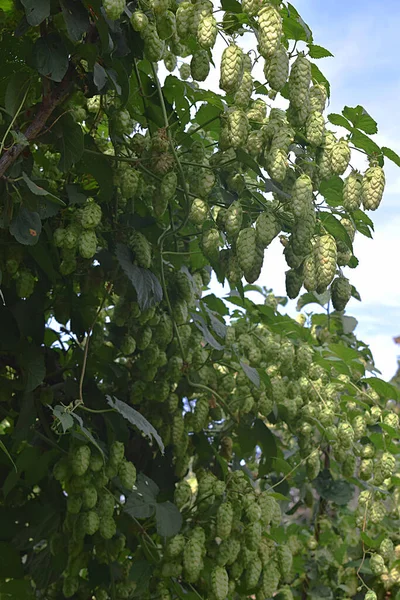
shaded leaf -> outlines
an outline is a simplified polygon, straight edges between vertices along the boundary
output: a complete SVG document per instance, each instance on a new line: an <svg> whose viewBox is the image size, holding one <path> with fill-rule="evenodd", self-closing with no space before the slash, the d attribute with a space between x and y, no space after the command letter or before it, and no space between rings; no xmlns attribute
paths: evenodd
<svg viewBox="0 0 400 600"><path fill-rule="evenodd" d="M205 342L217 350L222 350L224 346L220 344L210 332L206 323L202 316L197 313L191 313L194 323L199 330L200 330L203 335Z"/></svg>
<svg viewBox="0 0 400 600"><path fill-rule="evenodd" d="M323 84L326 88L328 96L329 99L330 95L330 84L329 82L315 63L312 63L311 66L312 79L314 83L318 83Z"/></svg>
<svg viewBox="0 0 400 600"><path fill-rule="evenodd" d="M258 388L260 387L260 377L259 373L256 368L252 367L245 362L244 360L240 359L240 365L242 368L244 372L250 381Z"/></svg>
<svg viewBox="0 0 400 600"><path fill-rule="evenodd" d="M107 395L106 398L108 404L118 412L133 425L139 429L142 433L152 441L156 441L162 453L164 453L164 445L159 435L155 429L144 416L124 402L121 401L116 398L112 398Z"/></svg>
<svg viewBox="0 0 400 600"><path fill-rule="evenodd" d="M183 519L179 509L171 502L167 501L165 502L156 504L156 515L157 533L163 537L170 537L176 535L181 529Z"/></svg>
<svg viewBox="0 0 400 600"><path fill-rule="evenodd" d="M328 115L328 120L334 125L343 127L347 129L348 131L353 132L353 128L349 122L346 118L339 114L333 113L332 113Z"/></svg>
<svg viewBox="0 0 400 600"><path fill-rule="evenodd" d="M79 161L82 156L84 148L84 139L81 127L73 118L71 114L65 114L57 123L56 133L58 138L56 144L61 154L60 160L58 165L61 170L65 172L69 171L74 164Z"/></svg>
<svg viewBox="0 0 400 600"><path fill-rule="evenodd" d="M339 505L348 505L354 494L354 487L345 480L334 480L329 470L324 469L313 482L316 490L322 498L333 502Z"/></svg>
<svg viewBox="0 0 400 600"><path fill-rule="evenodd" d="M346 335L352 333L356 328L358 324L358 320L353 317L343 315L341 318L342 320L343 333Z"/></svg>
<svg viewBox="0 0 400 600"><path fill-rule="evenodd" d="M350 120L355 127L362 130L366 133L370 135L376 134L378 131L377 123L367 112L362 106L358 105L359 106L353 108L349 107L345 107L342 112L345 117Z"/></svg>
<svg viewBox="0 0 400 600"><path fill-rule="evenodd" d="M69 37L74 42L80 41L88 29L90 24L87 11L82 3L76 0L62 0L61 2L62 12Z"/></svg>
<svg viewBox="0 0 400 600"><path fill-rule="evenodd" d="M15 470L16 473L17 471L17 467L8 450L4 443L0 440L0 448L7 457L12 464ZM0 554L1 556L1 552Z"/></svg>
<svg viewBox="0 0 400 600"><path fill-rule="evenodd" d="M62 200L45 189L39 186L35 183L27 176L23 171L22 176L27 186L32 193L39 196L47 196L50 200L55 202L61 206L65 206L65 204Z"/></svg>
<svg viewBox="0 0 400 600"><path fill-rule="evenodd" d="M23 205L16 216L11 223L9 229L11 233L19 243L26 245L33 245L37 244L42 228L41 220L38 213L29 211Z"/></svg>
<svg viewBox="0 0 400 600"><path fill-rule="evenodd" d="M107 81L107 73L103 66L96 62L94 66L93 75L93 79L96 86L99 92L103 89Z"/></svg>
<svg viewBox="0 0 400 600"><path fill-rule="evenodd" d="M42 382L46 374L46 371L44 358L39 349L31 346L28 346L21 357L20 364L24 374L25 387L25 391L28 392L32 391L38 387Z"/></svg>
<svg viewBox="0 0 400 600"><path fill-rule="evenodd" d="M9 115L13 117L16 113L31 82L28 73L25 71L18 71L9 78L6 90L4 102L5 102L5 108Z"/></svg>
<svg viewBox="0 0 400 600"><path fill-rule="evenodd" d="M357 129L353 133L351 137L351 141L355 147L363 150L370 155L375 154L380 154L381 150L379 146L370 138L366 135Z"/></svg>
<svg viewBox="0 0 400 600"><path fill-rule="evenodd" d="M141 310L144 310L159 303L163 297L162 287L158 279L150 270L139 267L132 262L132 256L128 247L118 243L116 249L116 256L122 268L136 290L138 302Z"/></svg>
<svg viewBox="0 0 400 600"><path fill-rule="evenodd" d="M55 33L51 33L46 36L38 38L35 43L33 49L33 63L38 72L42 75L56 82L61 82L67 71L69 63L68 51L61 37Z"/></svg>
<svg viewBox="0 0 400 600"><path fill-rule="evenodd" d="M77 421L78 425L79 428L82 433L98 450L102 456L104 461L104 453L103 451L95 439L90 431L84 426L82 418L74 412L72 414L73 418Z"/></svg>
<svg viewBox="0 0 400 600"><path fill-rule="evenodd" d="M43 20L50 16L50 0L20 0L25 9L25 12L28 23L32 26L36 26L40 24Z"/></svg>
<svg viewBox="0 0 400 600"><path fill-rule="evenodd" d="M73 418L70 413L66 412L64 407L61 405L56 405L53 409L52 407L53 414L60 422L64 433L73 427L74 422Z"/></svg>

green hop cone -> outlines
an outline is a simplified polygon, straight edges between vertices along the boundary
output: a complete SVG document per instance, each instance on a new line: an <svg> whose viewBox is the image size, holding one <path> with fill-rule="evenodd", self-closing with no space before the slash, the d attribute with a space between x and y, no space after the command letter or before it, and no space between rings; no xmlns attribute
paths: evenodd
<svg viewBox="0 0 400 600"><path fill-rule="evenodd" d="M119 464L118 471L118 475L121 482L123 486L129 490L131 490L135 484L136 480L136 469L133 463L124 460Z"/></svg>
<svg viewBox="0 0 400 600"><path fill-rule="evenodd" d="M211 589L213 593L216 600L226 600L228 594L229 588L229 579L228 574L225 568L221 566L215 566L212 571L210 579L211 585Z"/></svg>
<svg viewBox="0 0 400 600"><path fill-rule="evenodd" d="M269 245L278 234L281 230L281 227L279 221L271 211L266 211L259 215L256 221L256 241L259 246L265 248Z"/></svg>
<svg viewBox="0 0 400 600"><path fill-rule="evenodd" d="M292 553L288 545L283 544L278 547L276 552L276 556L279 570L281 574L282 579L286 579L290 576L290 572L292 568L293 560Z"/></svg>
<svg viewBox="0 0 400 600"><path fill-rule="evenodd" d="M147 59L152 62L157 62L161 60L163 56L165 48L165 44L163 40L161 40L159 36L156 28L153 23L149 23L148 26L144 32L143 39L144 37L144 54Z"/></svg>
<svg viewBox="0 0 400 600"><path fill-rule="evenodd" d="M316 238L314 247L316 270L318 288L326 288L331 282L335 274L336 270L337 249L335 239L330 235L324 235Z"/></svg>
<svg viewBox="0 0 400 600"><path fill-rule="evenodd" d="M386 571L386 568L385 563L383 557L379 554L373 554L370 558L370 568L371 570L374 575L380 575Z"/></svg>
<svg viewBox="0 0 400 600"><path fill-rule="evenodd" d="M288 270L286 273L285 281L286 287L286 293L290 299L295 299L299 295L301 288L303 284L303 274L293 269Z"/></svg>
<svg viewBox="0 0 400 600"><path fill-rule="evenodd" d="M64 256L59 268L60 274L65 276L69 275L75 271L77 266L76 256Z"/></svg>
<svg viewBox="0 0 400 600"><path fill-rule="evenodd" d="M189 483L186 480L179 482L176 486L174 494L174 502L180 510L187 506L191 503L192 497L192 490Z"/></svg>
<svg viewBox="0 0 400 600"><path fill-rule="evenodd" d="M82 445L74 449L71 456L71 464L72 472L76 475L80 476L84 475L89 467L91 452L90 447L86 445Z"/></svg>
<svg viewBox="0 0 400 600"><path fill-rule="evenodd" d="M332 154L332 150L336 143L336 139L333 133L327 130L326 129L321 150L318 152L317 157L318 172L320 179L330 179L333 175L331 156Z"/></svg>
<svg viewBox="0 0 400 600"><path fill-rule="evenodd" d="M96 203L92 201L88 201L83 208L80 213L80 223L84 229L92 229L96 227L100 224L101 220L102 212L101 207Z"/></svg>
<svg viewBox="0 0 400 600"><path fill-rule="evenodd" d="M245 579L247 588L248 590L252 590L258 585L262 571L262 565L261 561L256 554L254 556L246 567L246 575Z"/></svg>
<svg viewBox="0 0 400 600"><path fill-rule="evenodd" d="M302 52L300 53L293 64L291 68L289 79L289 86L288 90L290 103L296 110L300 110L308 105L309 97L309 89L311 81L311 64Z"/></svg>
<svg viewBox="0 0 400 600"><path fill-rule="evenodd" d="M215 17L212 15L207 15L200 19L197 31L197 40L200 46L204 49L210 49L214 47L216 41L217 31L217 23Z"/></svg>
<svg viewBox="0 0 400 600"><path fill-rule="evenodd" d="M82 524L82 529L86 534L90 535L94 535L99 528L100 523L100 519L96 511L90 510L82 515L82 519L81 526Z"/></svg>
<svg viewBox="0 0 400 600"><path fill-rule="evenodd" d="M164 52L164 63L165 67L169 72L173 72L177 66L177 59L176 55L169 51Z"/></svg>
<svg viewBox="0 0 400 600"><path fill-rule="evenodd" d="M364 600L377 600L377 596L375 592L371 590L367 591L364 597Z"/></svg>
<svg viewBox="0 0 400 600"><path fill-rule="evenodd" d="M148 269L150 268L152 259L151 254L151 246L147 239L143 234L138 231L134 231L131 235L129 239L129 247L133 252L135 261L140 267Z"/></svg>
<svg viewBox="0 0 400 600"><path fill-rule="evenodd" d="M284 46L280 44L270 58L266 60L264 68L264 74L267 81L271 88L276 92L280 92L288 80L289 70L289 56Z"/></svg>
<svg viewBox="0 0 400 600"><path fill-rule="evenodd" d="M225 214L224 222L225 230L229 238L234 239L238 234L242 226L243 216L243 211L241 206L240 201L234 201L231 205L227 210Z"/></svg>
<svg viewBox="0 0 400 600"><path fill-rule="evenodd" d="M222 243L221 237L219 231L213 228L203 232L201 239L201 247L203 251L204 255L212 261L218 260L219 249Z"/></svg>
<svg viewBox="0 0 400 600"><path fill-rule="evenodd" d="M342 139L335 143L331 152L331 167L333 175L342 175L346 170L349 164L351 155L349 144L347 140Z"/></svg>
<svg viewBox="0 0 400 600"><path fill-rule="evenodd" d="M209 213L209 207L206 201L199 198L195 198L192 203L191 208L189 214L189 221L194 224L200 226L205 222Z"/></svg>
<svg viewBox="0 0 400 600"><path fill-rule="evenodd" d="M112 516L106 515L101 518L99 525L99 532L102 538L106 540L111 540L116 533L116 525L115 521Z"/></svg>
<svg viewBox="0 0 400 600"><path fill-rule="evenodd" d="M130 168L125 168L119 172L117 181L123 198L129 199L135 196L138 189L139 184L140 180L140 174L137 170Z"/></svg>
<svg viewBox="0 0 400 600"><path fill-rule="evenodd" d="M172 38L176 32L176 24L175 15L172 11L168 10L156 19L157 32L161 40L166 40Z"/></svg>
<svg viewBox="0 0 400 600"><path fill-rule="evenodd" d="M244 71L241 83L235 95L234 101L235 105L243 109L247 108L250 102L253 89L253 80L250 72Z"/></svg>
<svg viewBox="0 0 400 600"><path fill-rule="evenodd" d="M365 210L375 211L379 206L382 199L385 186L385 175L383 169L379 166L371 166L364 175L362 182L362 202Z"/></svg>
<svg viewBox="0 0 400 600"><path fill-rule="evenodd" d="M114 21L118 19L123 13L126 6L125 0L103 0L103 7L106 14L107 18Z"/></svg>
<svg viewBox="0 0 400 600"><path fill-rule="evenodd" d="M299 219L305 215L305 213L309 211L313 201L313 186L311 178L308 175L304 174L299 176L294 183L292 189L292 209L295 217Z"/></svg>
<svg viewBox="0 0 400 600"><path fill-rule="evenodd" d="M257 243L255 228L250 227L240 230L237 240L237 255L240 267L243 270L244 276L249 283L253 283L259 276L261 271L263 260L263 250Z"/></svg>
<svg viewBox="0 0 400 600"><path fill-rule="evenodd" d="M322 84L314 84L310 89L309 93L309 97L310 111L319 111L321 114L325 109L327 98L327 92L326 87Z"/></svg>
<svg viewBox="0 0 400 600"><path fill-rule="evenodd" d="M201 398L197 400L195 408L193 415L192 425L194 433L198 433L204 429L207 423L209 411L209 401L205 398Z"/></svg>
<svg viewBox="0 0 400 600"><path fill-rule="evenodd" d="M130 20L131 25L134 30L140 33L145 32L148 26L149 22L148 18L144 12L140 10L135 10L132 14Z"/></svg>
<svg viewBox="0 0 400 600"><path fill-rule="evenodd" d="M204 81L207 77L209 73L210 68L210 64L208 54L206 50L199 50L193 54L190 65L191 73L193 80L198 81Z"/></svg>
<svg viewBox="0 0 400 600"><path fill-rule="evenodd" d="M347 278L343 276L339 276L332 282L331 291L331 297L333 306L335 310L340 311L344 310L351 297L352 290L352 286Z"/></svg>
<svg viewBox="0 0 400 600"><path fill-rule="evenodd" d="M163 178L161 182L160 189L162 196L169 202L174 196L176 192L177 184L177 177L176 173L172 171L172 172L166 174Z"/></svg>
<svg viewBox="0 0 400 600"><path fill-rule="evenodd" d="M219 507L217 513L216 522L217 532L217 536L222 539L226 539L230 536L232 528L233 520L233 508L230 502L223 502Z"/></svg>
<svg viewBox="0 0 400 600"><path fill-rule="evenodd" d="M92 230L86 230L82 232L82 233L79 239L79 252L82 257L86 259L90 259L96 254L97 248L97 238L95 232Z"/></svg>
<svg viewBox="0 0 400 600"><path fill-rule="evenodd" d="M316 146L322 145L324 139L325 125L325 120L323 116L319 111L315 110L316 111L311 112L307 120L306 125L306 137L308 141L312 144Z"/></svg>
<svg viewBox="0 0 400 600"><path fill-rule="evenodd" d="M173 537L169 539L167 545L166 550L166 554L169 558L173 559L180 555L183 551L185 546L185 539L183 535L178 534Z"/></svg>
<svg viewBox="0 0 400 600"><path fill-rule="evenodd" d="M185 577L189 583L195 583L198 579L203 566L203 561L202 557L203 551L203 543L195 537L191 537L185 546L183 553L183 562Z"/></svg>
<svg viewBox="0 0 400 600"><path fill-rule="evenodd" d="M265 59L273 56L279 46L282 34L282 18L277 9L271 5L262 7L258 14L259 42L259 52Z"/></svg>
<svg viewBox="0 0 400 600"><path fill-rule="evenodd" d="M186 63L182 63L182 64L179 69L179 73L182 80L186 80L191 76L191 72L190 65Z"/></svg>
<svg viewBox="0 0 400 600"><path fill-rule="evenodd" d="M259 0L242 0L242 11L250 16L256 16L262 4Z"/></svg>
<svg viewBox="0 0 400 600"><path fill-rule="evenodd" d="M99 496L97 507L97 511L102 520L104 516L112 516L114 512L115 502L113 495L110 492L106 491Z"/></svg>
<svg viewBox="0 0 400 600"><path fill-rule="evenodd" d="M209 0L200 0L194 4L194 9L192 18L189 25L190 31L191 34L196 37L198 33L199 23L200 25L201 20L208 16L211 16L213 12L213 3Z"/></svg>
<svg viewBox="0 0 400 600"><path fill-rule="evenodd" d="M190 2L185 2L179 3L176 13L176 26L178 35L181 40L185 40L189 37L189 32L190 24L193 18L194 9L194 5Z"/></svg>
<svg viewBox="0 0 400 600"><path fill-rule="evenodd" d="M237 91L240 85L243 75L243 52L236 44L230 44L223 52L221 60L219 87L227 93L233 93Z"/></svg>
<svg viewBox="0 0 400 600"><path fill-rule="evenodd" d="M233 109L228 116L228 126L231 145L234 149L236 149L244 146L246 142L248 135L249 127L247 115L242 110L238 109Z"/></svg>
<svg viewBox="0 0 400 600"><path fill-rule="evenodd" d="M346 179L345 178L343 189L343 206L346 210L351 211L355 211L360 207L362 196L362 182L360 174L356 171L352 171Z"/></svg>
<svg viewBox="0 0 400 600"><path fill-rule="evenodd" d="M268 173L273 180L280 183L285 179L288 163L287 153L280 148L272 148L270 152L266 156L266 165Z"/></svg>

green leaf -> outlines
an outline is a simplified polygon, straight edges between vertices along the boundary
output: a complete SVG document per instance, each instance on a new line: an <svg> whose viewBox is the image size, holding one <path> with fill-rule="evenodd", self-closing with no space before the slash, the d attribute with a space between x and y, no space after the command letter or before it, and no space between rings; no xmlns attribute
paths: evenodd
<svg viewBox="0 0 400 600"><path fill-rule="evenodd" d="M372 140L366 135L359 130L355 130L350 138L355 147L365 151L369 155L376 155L374 154L380 155L381 151L380 147Z"/></svg>
<svg viewBox="0 0 400 600"><path fill-rule="evenodd" d="M353 246L350 238L347 231L339 220L331 213L326 212L324 213L320 213L319 216L321 222L326 230L337 240L339 240L345 243L347 247L353 250Z"/></svg>
<svg viewBox="0 0 400 600"><path fill-rule="evenodd" d="M19 243L26 245L33 245L37 244L42 228L42 224L38 213L29 211L24 207L22 205L18 213L11 223L9 229L11 233Z"/></svg>
<svg viewBox="0 0 400 600"><path fill-rule="evenodd" d="M144 416L124 402L121 401L116 398L112 398L107 395L106 398L108 404L118 412L147 437L152 441L154 440L158 445L162 454L164 454L164 445L159 435L155 429Z"/></svg>
<svg viewBox="0 0 400 600"><path fill-rule="evenodd" d="M78 167L81 172L90 174L98 184L100 188L99 198L107 202L112 197L113 191L113 183L114 173L109 160L98 152L97 148L93 145L92 137L87 135L84 139L85 143L85 151L87 146L92 147L95 152L94 154L84 151L82 163Z"/></svg>
<svg viewBox="0 0 400 600"><path fill-rule="evenodd" d="M288 10L283 16L283 30L284 34L288 39L292 39L298 41L303 41L307 42L312 43L312 34L310 29L306 23L303 20L295 8L290 4L288 4Z"/></svg>
<svg viewBox="0 0 400 600"><path fill-rule="evenodd" d="M242 163L247 166L257 174L257 175L262 176L262 174L259 166L255 160L246 152L240 148L239 148L236 152L237 159Z"/></svg>
<svg viewBox="0 0 400 600"><path fill-rule="evenodd" d="M165 502L156 504L156 515L157 533L163 537L171 537L179 533L183 521L182 516L178 508L171 502L167 501Z"/></svg>
<svg viewBox="0 0 400 600"><path fill-rule="evenodd" d="M296 307L297 311L301 311L307 305L316 303L323 307L329 302L330 298L330 293L331 292L327 291L322 294L313 293L309 292L302 295L299 299Z"/></svg>
<svg viewBox="0 0 400 600"><path fill-rule="evenodd" d="M318 45L310 44L309 45L309 56L314 59L319 59L327 57L333 57L333 55L330 51L323 47Z"/></svg>
<svg viewBox="0 0 400 600"><path fill-rule="evenodd" d="M391 149L387 147L382 147L382 149L383 155L400 167L400 157L396 152Z"/></svg>
<svg viewBox="0 0 400 600"><path fill-rule="evenodd" d="M398 390L391 384L384 381L377 377L370 378L365 378L360 381L367 384L380 395L387 399L392 399L397 400L399 396Z"/></svg>
<svg viewBox="0 0 400 600"><path fill-rule="evenodd" d="M252 367L245 362L244 360L240 359L240 365L246 375L251 382L258 388L260 387L260 376L256 368Z"/></svg>
<svg viewBox="0 0 400 600"><path fill-rule="evenodd" d="M341 318L342 322L343 332L346 336L347 335L353 332L356 328L358 324L358 320L353 317L347 316L342 315Z"/></svg>
<svg viewBox="0 0 400 600"><path fill-rule="evenodd" d="M332 113L328 115L328 119L332 124L336 126L340 126L346 128L348 131L353 132L353 128L354 129L346 118L339 114L333 113Z"/></svg>
<svg viewBox="0 0 400 600"><path fill-rule="evenodd" d="M27 176L25 172L23 172L22 175L24 181L31 192L36 195L49 197L50 200L53 201L61 206L67 206L62 200L45 189L41 187L36 184Z"/></svg>
<svg viewBox="0 0 400 600"><path fill-rule="evenodd" d="M37 388L42 382L46 374L45 362L43 357L38 348L28 346L23 353L20 360L20 365L24 375L25 387L25 392L30 392Z"/></svg>
<svg viewBox="0 0 400 600"><path fill-rule="evenodd" d="M107 82L108 76L107 78L107 73L103 66L96 62L94 66L93 75L93 80L99 92L103 89Z"/></svg>
<svg viewBox="0 0 400 600"><path fill-rule="evenodd" d="M213 348L217 350L222 350L223 346L219 343L211 333L208 328L207 324L201 315L193 312L191 315L196 326L203 335L205 342Z"/></svg>
<svg viewBox="0 0 400 600"><path fill-rule="evenodd" d="M61 0L61 4L62 12L69 37L74 42L79 42L87 31L90 24L87 10L85 9L84 5L79 2L72 0Z"/></svg>
<svg viewBox="0 0 400 600"><path fill-rule="evenodd" d="M353 108L349 107L345 107L342 112L345 117L350 120L355 127L362 130L366 133L370 135L376 134L378 130L376 121L372 118L362 106L358 105L357 107Z"/></svg>
<svg viewBox="0 0 400 600"><path fill-rule="evenodd" d="M319 191L324 197L329 204L334 207L342 205L343 195L343 180L339 176L335 176L327 180L324 180L321 182Z"/></svg>
<svg viewBox="0 0 400 600"><path fill-rule="evenodd" d="M20 0L25 9L25 12L28 23L32 26L36 26L40 24L43 20L50 16L50 0Z"/></svg>
<svg viewBox="0 0 400 600"><path fill-rule="evenodd" d="M311 66L312 79L314 83L318 83L323 84L326 88L328 96L329 99L330 97L330 84L329 82L315 63L312 63Z"/></svg>
<svg viewBox="0 0 400 600"><path fill-rule="evenodd" d="M0 584L0 596L1 600L22 600L34 600L35 596L34 595L33 589L30 581L25 579L12 579L7 581Z"/></svg>
<svg viewBox="0 0 400 600"><path fill-rule="evenodd" d="M46 36L38 38L35 43L33 49L33 63L38 72L42 75L56 82L61 82L67 72L69 61L68 51L61 37L55 33L51 33Z"/></svg>
<svg viewBox="0 0 400 600"><path fill-rule="evenodd" d="M338 505L347 505L353 497L354 493L354 487L345 480L334 480L329 470L326 469L320 473L313 483L317 492L318 492L321 497Z"/></svg>
<svg viewBox="0 0 400 600"><path fill-rule="evenodd" d="M369 536L363 531L360 534L361 539L367 547L374 549L378 549L382 541L386 538L386 535L383 531L378 538L374 539Z"/></svg>
<svg viewBox="0 0 400 600"><path fill-rule="evenodd" d="M16 473L17 471L17 467L8 450L2 440L0 440L0 448L7 457L12 464L15 470ZM0 554L1 556L1 552L0 550ZM1 568L0 566L0 570L1 572Z"/></svg>
<svg viewBox="0 0 400 600"><path fill-rule="evenodd" d="M13 74L8 80L4 101L6 110L9 115L13 117L20 106L26 92L29 87L31 80L27 71L21 70Z"/></svg>
<svg viewBox="0 0 400 600"><path fill-rule="evenodd" d="M156 276L149 270L139 267L132 262L131 254L129 248L122 244L117 244L116 253L117 258L122 268L133 285L136 291L139 305L142 311L161 302L163 295L161 284Z"/></svg>
<svg viewBox="0 0 400 600"><path fill-rule="evenodd" d="M58 167L64 172L68 172L75 163L79 161L82 156L84 149L84 139L81 127L73 118L71 114L65 114L57 123L57 128L55 132L57 136L57 147L61 154L61 156Z"/></svg>
<svg viewBox="0 0 400 600"><path fill-rule="evenodd" d="M63 429L63 433L72 428L74 423L73 418L69 412L66 412L65 407L61 405L57 405L52 408L53 414L55 418L59 420L61 425Z"/></svg>
<svg viewBox="0 0 400 600"><path fill-rule="evenodd" d="M268 473L269 473L273 465L274 460L278 454L276 437L261 419L256 419L251 430L248 432L255 444L259 445L262 451L262 454L259 465L259 476L262 477Z"/></svg>
<svg viewBox="0 0 400 600"><path fill-rule="evenodd" d="M97 442L90 431L84 426L82 418L74 412L72 413L71 413L73 418L77 421L79 429L84 436L85 437L95 446L102 456L104 461L104 453L102 449Z"/></svg>
<svg viewBox="0 0 400 600"><path fill-rule="evenodd" d="M242 8L240 3L236 0L222 0L221 5L223 10L226 11L237 13L241 13L242 12Z"/></svg>
<svg viewBox="0 0 400 600"><path fill-rule="evenodd" d="M136 488L128 496L124 509L131 517L142 519L151 517L154 513L157 502L157 496L159 492L159 488L155 482L141 473L137 477Z"/></svg>

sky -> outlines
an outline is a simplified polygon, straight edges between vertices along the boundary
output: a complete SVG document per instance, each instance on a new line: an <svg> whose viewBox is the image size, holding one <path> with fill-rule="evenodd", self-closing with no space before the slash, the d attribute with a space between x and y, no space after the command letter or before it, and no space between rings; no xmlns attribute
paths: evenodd
<svg viewBox="0 0 400 600"><path fill-rule="evenodd" d="M400 70L398 66L398 49L400 25L400 1L388 0L383 4L370 0L294 0L293 4L313 31L314 43L327 47L335 57L316 61L331 83L331 100L326 115L331 112L340 113L344 106L354 106L361 104L378 123L379 131L375 139L379 145L390 147L400 154ZM400 169L387 160L386 165L387 186L383 201L378 211L369 214L375 223L374 239L370 240L357 233L354 248L355 254L361 262L355 270L345 269L344 273L361 294L362 302L351 300L346 313L357 318L359 322L356 332L359 338L370 346L374 356L376 365L385 379L390 379L397 370L397 356L400 351L393 341L393 337L400 335L400 277L397 277L400 248ZM257 283L273 289L276 295L285 295L284 273L288 268L283 258L281 244L276 240L267 251L261 276ZM206 81L211 89L218 89L218 75L215 70ZM352 158L352 164L361 169L366 167L363 156ZM293 317L296 313L295 303L291 303L288 311ZM213 291L220 294L223 290L214 283Z"/></svg>

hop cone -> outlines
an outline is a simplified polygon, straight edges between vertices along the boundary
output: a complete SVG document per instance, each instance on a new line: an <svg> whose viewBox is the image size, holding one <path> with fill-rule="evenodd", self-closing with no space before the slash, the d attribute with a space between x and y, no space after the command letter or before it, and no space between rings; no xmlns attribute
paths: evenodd
<svg viewBox="0 0 400 600"><path fill-rule="evenodd" d="M264 7L260 10L258 23L259 27L259 53L265 58L272 56L277 49L282 35L282 19L279 13L275 7L269 5Z"/></svg>
<svg viewBox="0 0 400 600"><path fill-rule="evenodd" d="M385 186L385 174L381 167L377 166L372 166L365 173L362 183L362 201L365 210L376 210L379 206L381 202Z"/></svg>
<svg viewBox="0 0 400 600"><path fill-rule="evenodd" d="M315 249L316 268L318 288L323 289L327 287L331 282L335 274L336 270L337 249L335 239L330 235L324 235L316 238Z"/></svg>
<svg viewBox="0 0 400 600"><path fill-rule="evenodd" d="M244 146L246 142L248 134L248 119L245 113L239 109L235 109L229 113L228 118L228 124L230 136L231 143L232 147L236 149Z"/></svg>
<svg viewBox="0 0 400 600"><path fill-rule="evenodd" d="M289 99L293 107L297 110L301 110L306 105L308 105L309 99L309 90L311 79L311 65L307 58L301 52L298 56L292 66L289 78Z"/></svg>
<svg viewBox="0 0 400 600"><path fill-rule="evenodd" d="M265 78L272 89L277 92L283 88L288 78L289 72L289 57L284 45L279 45L273 55L265 62L264 71Z"/></svg>
<svg viewBox="0 0 400 600"><path fill-rule="evenodd" d="M258 277L261 271L263 259L263 250L258 246L256 238L256 233L255 229L248 227L240 231L237 241L237 253L238 261L246 279L249 283L253 283Z"/></svg>
<svg viewBox="0 0 400 600"><path fill-rule="evenodd" d="M294 214L297 218L301 218L307 211L308 213L313 200L313 186L311 178L307 175L304 174L297 178L293 186L292 191L292 209Z"/></svg>
<svg viewBox="0 0 400 600"><path fill-rule="evenodd" d="M362 183L360 175L356 171L352 171L346 179L345 178L343 189L343 206L346 210L351 211L357 210L360 206L362 197Z"/></svg>
<svg viewBox="0 0 400 600"><path fill-rule="evenodd" d="M331 168L334 175L340 175L344 173L348 166L351 157L351 153L348 142L344 139L340 139L333 147L331 153Z"/></svg>
<svg viewBox="0 0 400 600"><path fill-rule="evenodd" d="M220 73L219 87L228 93L234 93L238 89L242 79L243 73L243 54L241 49L235 44L231 44L228 48L225 49L222 55Z"/></svg>
<svg viewBox="0 0 400 600"><path fill-rule="evenodd" d="M204 49L209 49L213 48L216 40L217 32L217 24L215 19L213 15L208 15L200 19L197 31L197 39L200 46Z"/></svg>
<svg viewBox="0 0 400 600"><path fill-rule="evenodd" d="M343 311L351 297L352 288L350 283L348 279L342 276L338 276L332 283L331 290L331 295L333 307L338 311Z"/></svg>
<svg viewBox="0 0 400 600"><path fill-rule="evenodd" d="M323 142L324 139L325 123L324 117L322 115L319 111L312 111L309 116L306 123L306 137L310 143L316 146L320 146Z"/></svg>
<svg viewBox="0 0 400 600"><path fill-rule="evenodd" d="M327 94L326 87L321 84L316 84L311 87L309 92L309 96L310 110L313 111L318 111L321 113L324 111L327 99Z"/></svg>

